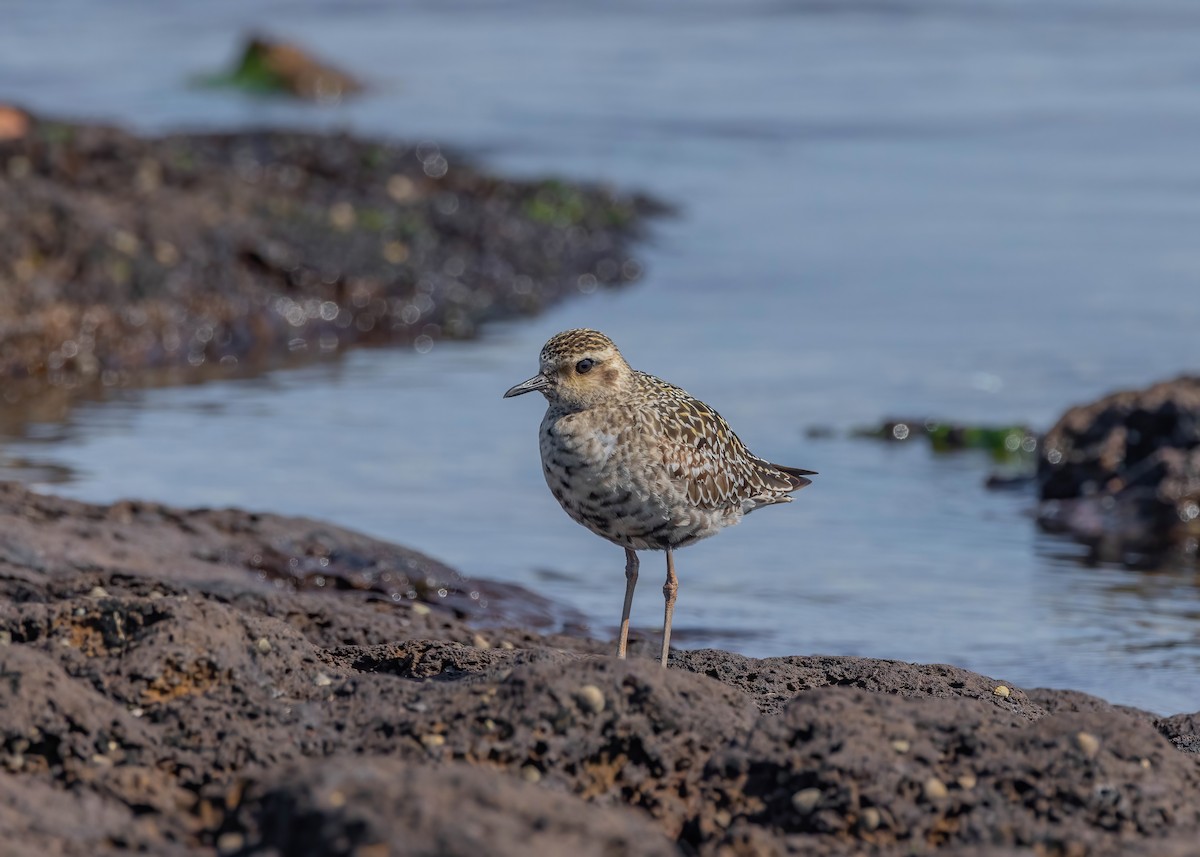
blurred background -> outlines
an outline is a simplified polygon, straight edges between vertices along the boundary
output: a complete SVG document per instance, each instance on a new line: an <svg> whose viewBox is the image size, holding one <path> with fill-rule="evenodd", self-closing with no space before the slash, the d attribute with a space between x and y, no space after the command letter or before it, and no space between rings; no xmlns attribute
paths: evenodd
<svg viewBox="0 0 1200 857"><path fill-rule="evenodd" d="M1194 709L1200 684L1200 589L1194 567L1138 570L1089 562L1083 548L1036 532L1033 490L985 491L986 454L935 455L926 444L886 444L850 437L848 429L900 415L1047 428L1070 405L1197 367L1200 269L1200 8L1183 0L810 0L806 2L379 2L375 1L4 3L0 43L0 98L52 116L112 122L141 133L279 126L439 143L475 154L488 169L512 176L556 175L645 191L677 207L634 252L646 271L640 283L573 299L532 320L486 327L480 340L422 349L358 349L302 368L202 385L126 391L5 440L6 454L40 464L46 489L94 501L136 496L184 505L235 505L323 518L418 548L475 577L519 582L584 615L594 635L613 634L623 591L623 553L569 521L544 486L536 449L540 400L501 401L503 390L532 374L544 339L565 327L588 326L608 332L634 366L677 383L718 408L757 454L822 474L791 506L768 510L679 556L678 645L725 647L755 656L827 652L956 664L1027 686L1072 687L1163 713ZM231 64L250 30L299 42L368 84L361 96L318 106L196 85L196 77ZM652 637L661 621L660 556L645 555L633 624Z"/></svg>

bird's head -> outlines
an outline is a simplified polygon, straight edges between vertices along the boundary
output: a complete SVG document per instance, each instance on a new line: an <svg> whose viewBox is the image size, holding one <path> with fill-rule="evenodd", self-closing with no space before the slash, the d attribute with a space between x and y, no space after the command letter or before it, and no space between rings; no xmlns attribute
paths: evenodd
<svg viewBox="0 0 1200 857"><path fill-rule="evenodd" d="M557 334L546 343L540 354L540 370L537 375L511 388L504 395L504 399L537 390L542 393L551 404L577 410L618 401L631 381L633 372L611 340L600 332L588 329L574 329Z"/></svg>

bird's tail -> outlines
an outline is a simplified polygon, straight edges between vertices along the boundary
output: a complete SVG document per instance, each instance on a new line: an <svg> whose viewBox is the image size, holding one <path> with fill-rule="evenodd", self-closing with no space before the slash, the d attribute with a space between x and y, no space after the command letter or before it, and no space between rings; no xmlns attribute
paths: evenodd
<svg viewBox="0 0 1200 857"><path fill-rule="evenodd" d="M784 466L776 464L772 464L772 466L786 477L791 484L790 491L795 491L805 487L813 481L807 478L808 476L817 475L817 472L803 469Z"/></svg>

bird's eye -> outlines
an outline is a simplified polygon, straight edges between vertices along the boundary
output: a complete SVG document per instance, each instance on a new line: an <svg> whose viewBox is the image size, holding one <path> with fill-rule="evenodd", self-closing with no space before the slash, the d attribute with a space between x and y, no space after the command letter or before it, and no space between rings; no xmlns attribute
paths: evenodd
<svg viewBox="0 0 1200 857"><path fill-rule="evenodd" d="M577 373L582 374L588 373L594 366L596 361L590 358L584 358L576 363L575 368Z"/></svg>

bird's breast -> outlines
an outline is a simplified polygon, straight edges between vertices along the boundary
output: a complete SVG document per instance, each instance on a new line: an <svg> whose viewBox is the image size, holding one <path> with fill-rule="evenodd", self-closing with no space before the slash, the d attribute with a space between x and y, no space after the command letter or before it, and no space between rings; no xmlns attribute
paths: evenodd
<svg viewBox="0 0 1200 857"><path fill-rule="evenodd" d="M584 414L570 414L559 416L549 412L541 427L540 447L543 464L548 470L553 469L574 480L591 483L616 479L623 468L626 448L622 430L593 419L586 419Z"/></svg>
<svg viewBox="0 0 1200 857"><path fill-rule="evenodd" d="M657 549L688 544L734 522L728 512L697 509L687 502L679 484L662 464L661 455L639 435L634 420L620 428L587 413L560 416L549 412L541 428L541 450L544 474L550 490L570 517L600 536L632 549Z"/></svg>

